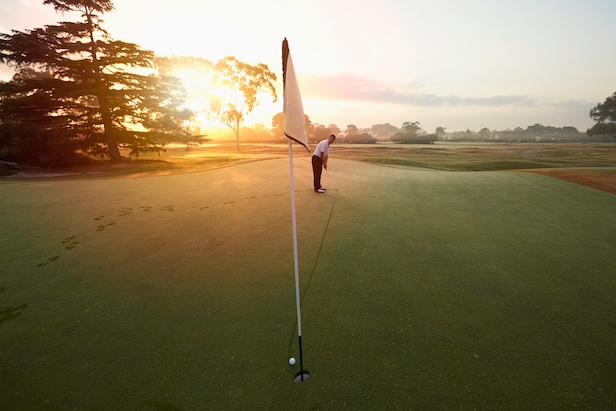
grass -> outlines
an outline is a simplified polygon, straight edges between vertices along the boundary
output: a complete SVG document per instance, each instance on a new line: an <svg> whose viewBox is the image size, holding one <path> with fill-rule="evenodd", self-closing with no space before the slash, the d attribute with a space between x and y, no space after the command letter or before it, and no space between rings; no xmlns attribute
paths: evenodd
<svg viewBox="0 0 616 411"><path fill-rule="evenodd" d="M0 409L100 409L179 410L256 408L267 409L451 409L455 408L524 409L614 408L616 400L615 262L614 257L616 195L573 183L529 173L455 173L434 170L387 167L347 160L357 155L341 145L332 153L331 168L339 191L316 196L310 188L311 172L307 154L298 154L295 164L305 365L312 377L302 385L291 381L295 371L286 361L297 352L287 159L277 153L245 154L230 167L213 167L204 171L123 179L102 174L51 179L5 180L0 185L0 390Z"/></svg>
<svg viewBox="0 0 616 411"><path fill-rule="evenodd" d="M595 167L616 166L616 146L612 144L527 144L471 143L467 144L457 143L439 143L434 145L424 146L409 146L387 145L367 151L367 147L360 149L353 147L343 147L339 150L357 160L377 164L417 167L451 171L485 171L572 167Z"/></svg>
<svg viewBox="0 0 616 411"><path fill-rule="evenodd" d="M440 142L432 145L407 145L384 143L360 145L338 144L333 146L332 157L336 157L375 164L408 167L415 167L451 171L491 171L553 168L608 167L616 167L616 144L610 143L569 144L563 143L465 143ZM171 147L159 155L155 153L144 154L139 158L132 161L113 165L103 163L90 166L56 170L44 170L30 173L31 179L40 174L55 174L71 178L91 174L99 174L103 176L126 176L135 177L149 175L159 175L198 171L227 166L248 161L256 161L288 156L288 146L284 144L246 144L241 146L241 152L236 151L236 144L215 144L203 147L192 147L189 151L184 147ZM294 156L298 158L310 157L310 153L296 147Z"/></svg>
<svg viewBox="0 0 616 411"><path fill-rule="evenodd" d="M456 157L450 158L439 156L422 155L409 159L402 158L384 159L365 158L360 161L363 161L378 164L426 168L449 171L485 171L508 170L546 168L550 168L562 165L562 163L533 161L512 159L508 157L493 157L487 158L479 156L467 157L462 158Z"/></svg>

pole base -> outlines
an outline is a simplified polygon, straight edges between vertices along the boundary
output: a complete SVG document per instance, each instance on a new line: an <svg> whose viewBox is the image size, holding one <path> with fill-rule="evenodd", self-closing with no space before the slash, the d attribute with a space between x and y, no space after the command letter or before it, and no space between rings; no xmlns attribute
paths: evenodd
<svg viewBox="0 0 616 411"><path fill-rule="evenodd" d="M306 369L295 374L294 378L294 382L299 383L299 382L303 382L307 380L309 378L310 374Z"/></svg>

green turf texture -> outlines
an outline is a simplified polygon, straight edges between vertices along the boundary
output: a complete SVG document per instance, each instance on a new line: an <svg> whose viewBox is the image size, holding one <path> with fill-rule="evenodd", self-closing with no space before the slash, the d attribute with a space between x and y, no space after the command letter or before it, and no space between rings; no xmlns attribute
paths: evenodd
<svg viewBox="0 0 616 411"><path fill-rule="evenodd" d="M302 384L292 382L299 365L289 367L288 357L298 357L288 165L287 158L262 161L202 172L158 177L19 181L8 178L0 182L0 409L177 410L228 409L569 409L573 408L612 409L616 408L616 232L616 195L548 177L518 172L453 172L389 167L335 159L330 162L337 193L324 174L327 194L312 192L309 158L295 159L295 174L304 355L311 378Z"/></svg>

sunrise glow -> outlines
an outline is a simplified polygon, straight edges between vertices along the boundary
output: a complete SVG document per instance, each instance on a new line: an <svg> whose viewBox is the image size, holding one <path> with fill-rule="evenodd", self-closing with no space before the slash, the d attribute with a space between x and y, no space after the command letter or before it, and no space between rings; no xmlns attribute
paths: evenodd
<svg viewBox="0 0 616 411"><path fill-rule="evenodd" d="M405 121L419 121L427 131L441 126L451 130L506 129L538 123L556 126L574 126L583 131L592 125L588 111L613 92L613 74L616 70L616 54L610 52L616 33L613 18L616 14L616 2L593 0L582 2L534 2L473 0L464 2L442 0L430 2L400 0L370 1L358 3L347 1L305 3L294 0L276 0L228 2L151 1L146 8L140 2L117 0L113 11L103 16L103 25L113 38L135 43L162 56L194 56L215 63L226 56L233 56L249 64L265 63L278 76L277 87L281 91L280 42L287 36L293 49L293 57L306 106L306 114L316 123L369 127L374 124L390 123L398 127ZM54 13L53 8L36 1L17 0L16 4L0 3L0 27L1 31L22 30L52 24L68 17ZM187 73L182 78L191 92L190 108L199 110L204 93L224 93L207 83L209 79ZM281 110L281 100L274 104L263 98L247 118L252 123L270 124L273 116ZM0 79L10 79L9 69L1 66Z"/></svg>

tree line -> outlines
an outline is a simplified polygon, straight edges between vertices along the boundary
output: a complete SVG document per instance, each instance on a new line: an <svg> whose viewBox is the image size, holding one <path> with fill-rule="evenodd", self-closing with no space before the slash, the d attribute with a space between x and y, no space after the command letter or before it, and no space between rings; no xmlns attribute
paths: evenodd
<svg viewBox="0 0 616 411"><path fill-rule="evenodd" d="M0 63L12 67L16 73L9 82L0 81L0 161L47 167L74 165L99 158L116 162L148 152L162 152L169 143L199 144L207 140L205 124L214 119L229 128L240 150L240 135L261 141L282 139L282 113L273 116L271 130L263 126L243 127L244 120L264 96L276 101L275 76L265 64L252 65L229 56L215 63L200 58L179 56L162 57L133 43L116 40L103 28L101 17L114 9L112 0L44 0L43 4L53 6L57 13L79 16L73 21L65 21L43 27L0 34ZM616 92L591 110L589 115L597 123L584 134L573 127L554 127L535 124L524 129L448 132L440 126L432 134L423 130L419 122L406 121L399 127L386 123L363 128L350 124L341 130L336 124L325 125L314 123L306 115L306 127L309 140L317 142L335 133L341 143L374 143L378 141L392 141L398 143L430 143L440 140L465 141L588 141L588 136L616 138Z"/></svg>
<svg viewBox="0 0 616 411"><path fill-rule="evenodd" d="M377 124L367 128L359 128L351 123L343 130L334 123L327 126L311 122L308 116L306 116L306 126L309 141L316 143L332 134L338 135L337 143L367 143L388 142L413 144L429 144L439 141L480 142L579 142L602 141L611 136L616 138L616 132L612 131L612 134L605 132L608 122L602 123L601 128L594 126L600 133L595 130L590 130L584 133L571 126L560 127L546 126L536 123L525 128L517 127L513 129L497 130L491 130L485 127L476 132L471 130L447 132L445 127L437 127L433 133L429 133L421 127L420 122L405 121L399 128L389 123ZM282 127L283 113L279 113L272 119L272 138L283 139ZM263 138L264 134L262 132L259 137Z"/></svg>

